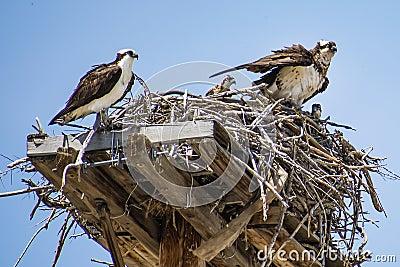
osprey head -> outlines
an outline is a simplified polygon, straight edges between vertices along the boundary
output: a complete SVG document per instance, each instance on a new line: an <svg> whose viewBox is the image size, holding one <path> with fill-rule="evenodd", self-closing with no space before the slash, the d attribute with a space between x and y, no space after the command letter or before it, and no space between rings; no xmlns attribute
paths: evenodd
<svg viewBox="0 0 400 267"><path fill-rule="evenodd" d="M123 58L128 57L132 58L132 62L134 58L138 59L138 55L134 50L130 49L122 49L117 52L117 56L116 61L118 62L122 60Z"/></svg>
<svg viewBox="0 0 400 267"><path fill-rule="evenodd" d="M222 81L222 87L229 89L233 84L236 84L235 78L234 77L230 75L226 75Z"/></svg>
<svg viewBox="0 0 400 267"><path fill-rule="evenodd" d="M332 41L320 40L317 44L315 48L313 49L315 54L324 66L329 66L331 60L337 51L336 43Z"/></svg>
<svg viewBox="0 0 400 267"><path fill-rule="evenodd" d="M316 118L319 119L320 119L320 118L322 114L322 109L320 104L318 103L314 103L312 106L312 110L311 115Z"/></svg>

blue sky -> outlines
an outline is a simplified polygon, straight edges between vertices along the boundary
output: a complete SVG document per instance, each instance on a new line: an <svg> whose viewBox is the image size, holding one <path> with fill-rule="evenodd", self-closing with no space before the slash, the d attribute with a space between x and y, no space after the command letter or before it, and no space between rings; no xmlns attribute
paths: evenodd
<svg viewBox="0 0 400 267"><path fill-rule="evenodd" d="M61 109L82 75L94 64L112 61L119 49L128 47L136 50L140 57L133 70L145 79L166 68L179 63L202 60L236 65L260 58L273 50L298 42L311 49L319 39L335 40L339 50L334 58L328 74L330 81L328 90L314 99L322 104L324 117L330 115L332 120L356 127L358 132L345 131L345 136L358 148L374 146L373 155L387 157L388 168L400 174L398 105L400 76L398 72L399 55L398 51L400 18L398 14L399 3L395 1L373 2L367 5L365 1L271 1L255 1L239 4L228 1L172 1L139 3L139 1L1 1L0 6L1 53L0 64L0 123L1 130L0 152L12 158L25 156L26 135L34 132L31 125L37 115L45 125ZM35 224L40 221L40 216L29 222L29 214L36 201L31 195L0 199L0 261L3 266L12 266L36 229ZM397 202L400 183L373 176L375 183L389 218L371 210L371 217L379 221L380 228L368 227L369 249L376 254L396 254L400 262L400 250L398 244L400 215ZM111 258L96 243L85 237L66 243L58 266L99 266L89 261L91 257L106 260ZM50 266L57 246L57 224L52 224L49 229L40 235L27 253L20 266ZM23 187L19 181L20 175L14 174L12 181L10 176L3 177L0 192L15 190ZM61 128L44 126L48 134L59 134ZM0 157L0 169L4 169L8 161ZM364 266L386 266L381 263L369 263ZM368 198L365 204L370 207Z"/></svg>

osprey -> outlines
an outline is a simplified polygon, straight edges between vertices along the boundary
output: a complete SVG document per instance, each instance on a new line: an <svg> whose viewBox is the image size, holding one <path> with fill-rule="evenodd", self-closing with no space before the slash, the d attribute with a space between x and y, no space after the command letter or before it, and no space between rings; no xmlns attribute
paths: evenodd
<svg viewBox="0 0 400 267"><path fill-rule="evenodd" d="M105 64L96 65L80 79L80 81L73 93L68 100L65 107L50 121L49 126L56 123L63 125L80 118L83 118L92 113L100 113L105 111L111 106L122 99L131 88L134 82L135 76L132 71L132 65L135 58L138 59L138 56L134 50L130 49L123 49L118 51L116 59L112 62Z"/></svg>
<svg viewBox="0 0 400 267"><path fill-rule="evenodd" d="M317 103L313 104L312 107L311 116L319 120L321 118L322 114L322 109L321 104Z"/></svg>
<svg viewBox="0 0 400 267"><path fill-rule="evenodd" d="M240 65L214 74L209 78L231 71L243 69L256 73L266 73L258 80L254 81L255 86L265 82L267 89L262 93L271 95L275 99L283 99L288 100L294 105L299 107L304 103L317 94L322 92L327 88L329 81L326 76L332 58L337 51L335 42L331 41L320 40L314 48L310 50L306 49L298 43L280 50L272 50L273 54L264 57L251 63Z"/></svg>
<svg viewBox="0 0 400 267"><path fill-rule="evenodd" d="M224 92L229 91L231 86L234 84L236 84L235 78L229 75L226 75L222 81L221 84L219 84L209 90L208 91L205 95L207 96Z"/></svg>

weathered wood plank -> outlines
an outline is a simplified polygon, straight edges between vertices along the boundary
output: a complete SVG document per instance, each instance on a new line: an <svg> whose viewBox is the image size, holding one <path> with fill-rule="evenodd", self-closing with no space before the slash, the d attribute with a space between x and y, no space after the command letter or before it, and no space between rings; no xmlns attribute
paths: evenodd
<svg viewBox="0 0 400 267"><path fill-rule="evenodd" d="M265 222L264 219L263 211L261 210L253 216L249 223L249 228L257 228L257 226L263 227L271 225L275 225L279 224L280 220L281 211L281 207L280 207L276 205L270 205L268 208L267 216L267 220Z"/></svg>
<svg viewBox="0 0 400 267"><path fill-rule="evenodd" d="M202 258L208 260L216 255L220 251L231 244L236 239L253 216L262 209L263 203L261 199L258 199L248 207L237 217L229 223L229 225L220 231L194 251L195 255L197 255ZM272 177L269 177L269 182L275 186L278 192L281 191L287 179L288 175L283 169L279 169L278 174L276 179L272 179ZM274 194L268 190L266 192L266 204L270 204L274 198Z"/></svg>
<svg viewBox="0 0 400 267"><path fill-rule="evenodd" d="M208 205L201 206L192 208L180 209L178 211L193 227L198 233L202 236L203 240L207 240L212 237L222 229L223 229L226 224L226 222L221 216L211 209ZM241 240L237 238L237 248L229 247L224 250L225 255L233 255L233 256L225 258L218 255L210 261L218 266L253 266L258 264L251 261L254 255L245 252L245 246Z"/></svg>
<svg viewBox="0 0 400 267"><path fill-rule="evenodd" d="M168 267L172 266L177 267L205 267L207 263L194 255L193 254L193 250L199 246L201 241L201 237L186 220L185 221L179 213L172 211L165 215L164 224L163 231L160 243L160 267Z"/></svg>
<svg viewBox="0 0 400 267"><path fill-rule="evenodd" d="M202 139L202 149L200 149L195 146L196 152L201 154L201 158L206 162L211 162L209 166L217 177L231 177L231 179L225 179L224 181L227 187L233 189L226 194L240 202L244 205L250 200L253 195L253 193L249 191L249 185L252 178L245 170L245 166L238 164L220 144L220 140L208 139ZM238 155L240 155L246 158L246 152L233 140L231 140L231 149Z"/></svg>
<svg viewBox="0 0 400 267"><path fill-rule="evenodd" d="M204 138L214 138L215 128L216 122L213 121L203 120L200 121L194 121L178 122L159 125L155 125L141 126L137 127L138 129L138 133L145 135L152 143L162 142L167 143L175 142L179 140L183 141L186 140L191 140L195 139L200 140Z"/></svg>
<svg viewBox="0 0 400 267"><path fill-rule="evenodd" d="M319 244L320 241L318 236L313 233L308 231L307 227L303 224L300 228L295 236L296 240L300 242L305 242L313 244ZM300 220L294 217L292 217L289 215L285 217L284 223L285 227L289 232L293 232L298 226L300 224Z"/></svg>
<svg viewBox="0 0 400 267"><path fill-rule="evenodd" d="M132 236L123 236L118 238L118 240L123 242L123 245L120 247L125 261L128 266L154 267L154 263L145 256L148 254L147 251L143 252L143 247L139 242L139 241L133 239Z"/></svg>
<svg viewBox="0 0 400 267"><path fill-rule="evenodd" d="M156 260L158 257L158 251L159 243L157 239L158 233L153 233L155 232L154 228L157 227L157 223L153 221L151 217L145 214L145 210L130 209L128 214L126 213L125 206L128 202L130 192L133 190L133 187L127 188L122 187L119 183L119 177L114 175L110 174L111 169L115 171L116 168L106 166L99 168L89 168L87 171L86 176L81 175L81 182L75 186L84 190L86 196L90 198L93 201L98 198L107 199L111 214L119 224L140 242L152 255Z"/></svg>
<svg viewBox="0 0 400 267"><path fill-rule="evenodd" d="M177 122L172 124L140 126L130 129L131 132L146 135L152 143L161 142L167 143L179 140L191 140L195 139L200 140L204 138L214 138L217 123L213 121L198 121L194 122ZM59 147L71 147L78 150L82 149L82 144L88 134L86 132L75 139L73 135L57 136L49 136L33 137L28 139L27 148L27 153L28 157L39 156L45 156L54 155ZM118 144L122 147L123 141L122 132L115 131L114 133L110 132L96 132L93 136L87 148L86 152L101 150L108 150L114 145Z"/></svg>
<svg viewBox="0 0 400 267"><path fill-rule="evenodd" d="M140 134L132 134L128 140L127 139L128 148L125 152L125 156L127 157L127 163L130 168L135 170L143 176L143 178L150 182L165 199L168 204L176 205L175 203L188 203L188 195L186 195L184 191L180 190L175 191L170 187L171 183L176 184L177 182L181 183L185 183L185 179L181 179L180 176L174 176L169 174L168 181L163 178L155 168L150 158L149 154L151 146L150 141L144 135Z"/></svg>
<svg viewBox="0 0 400 267"><path fill-rule="evenodd" d="M60 136L53 136L43 137L28 139L27 146L27 156L29 157L48 156L55 155L58 148L61 147L70 147L79 150L82 148L82 145L88 133L84 133L74 140L74 136L70 135ZM94 151L99 150L109 150L112 146L112 138L114 135L114 144L118 143L122 145L122 134L116 131L113 135L111 132L96 132L92 138L87 148L86 152Z"/></svg>
<svg viewBox="0 0 400 267"><path fill-rule="evenodd" d="M227 222L207 205L191 208L179 208L177 210L193 227L201 236L205 240L210 238L221 229ZM161 188L164 186L162 181L159 179L153 179L159 175L152 166L152 162L150 162L149 155L145 152L149 150L150 142L146 137L140 134L132 135L131 142L132 150L130 150L132 154L128 158L133 158L132 164L137 164L136 170L148 179L150 178L152 183ZM160 155L158 159L159 167L158 171L168 174L168 181L175 184L179 184L182 186L196 186L199 184L194 180L192 180L189 174L184 172L180 172L168 162L164 155ZM227 254L235 256L225 259L217 257L212 260L223 266L252 266L251 261L252 255L247 255L243 249L245 245L240 245L236 253L230 249L228 249ZM165 190L161 192L167 200L169 199L173 201L178 194L175 192L170 192ZM187 195L180 195L181 198L186 199ZM242 243L239 239L237 243ZM127 163L129 164L129 159Z"/></svg>
<svg viewBox="0 0 400 267"><path fill-rule="evenodd" d="M97 204L97 208L104 235L107 241L108 247L110 251L114 266L117 267L125 267L125 264L118 244L117 237L114 230L109 214L109 210L105 201L101 199L102 200L99 199L95 200Z"/></svg>
<svg viewBox="0 0 400 267"><path fill-rule="evenodd" d="M100 225L100 223L94 199L99 198L106 198L112 200L108 202L111 213L115 216L124 214L123 207L125 203L116 203L114 199L120 199L121 196L127 198L129 194L120 194L126 190L117 189L113 189L115 186L106 186L99 191L98 185L103 185L104 176L107 176L107 169L115 169L107 167L96 171L102 175L94 175L93 171L101 168L90 168L86 174L81 174L81 183L76 179L68 179L64 189L64 193L73 204L81 211L83 216L89 221L94 224ZM145 214L140 214L136 211L137 217L127 216L119 216L116 220L128 232L133 236L140 241L140 246L144 246L146 250L142 249L142 256L154 266L158 261L158 248L160 243L146 232L146 224L151 227L152 223L145 216ZM40 172L52 183L57 187L61 187L61 179L62 167L56 172L51 171L56 167L56 160L35 160L35 158L31 158L33 164L39 172ZM103 177L100 181L96 179ZM101 245L105 246L104 241ZM126 260L127 263L132 260ZM115 179L115 176L111 179ZM141 225L139 221L143 223Z"/></svg>
<svg viewBox="0 0 400 267"><path fill-rule="evenodd" d="M209 261L215 257L221 251L227 247L231 246L238 237L250 220L254 214L258 212L262 207L262 200L257 200L243 211L240 215L233 220L224 228L216 234L211 238L201 244L193 253L204 260Z"/></svg>
<svg viewBox="0 0 400 267"><path fill-rule="evenodd" d="M292 239L284 246L280 252L276 253L273 259L273 263L277 266L282 267L322 267L322 264L313 257L312 255L308 258L306 253L306 249L298 242L294 239ZM265 252L269 246L275 231L275 229L248 229L248 237L251 243L256 246L256 248ZM282 228L277 237L275 244L273 248L275 251L289 238L290 234L283 228ZM301 255L306 255L307 256L301 259ZM296 260L296 255L300 255L297 259ZM288 258L292 255L292 259Z"/></svg>

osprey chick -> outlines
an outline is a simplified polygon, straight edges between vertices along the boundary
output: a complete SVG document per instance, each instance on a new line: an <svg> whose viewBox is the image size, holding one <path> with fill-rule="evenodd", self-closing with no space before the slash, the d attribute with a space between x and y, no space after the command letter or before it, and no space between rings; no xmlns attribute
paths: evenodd
<svg viewBox="0 0 400 267"><path fill-rule="evenodd" d="M327 88L329 81L326 75L332 58L337 51L335 42L331 41L320 40L314 48L310 50L305 49L302 45L298 44L293 45L280 50L274 50L272 55L269 55L253 62L241 65L213 74L212 77L231 71L243 69L256 73L266 73L253 83L257 85L263 83L267 85L267 91L262 93L271 95L275 99L279 99L283 98L290 101L294 105L299 107L304 103L317 94L322 92Z"/></svg>
<svg viewBox="0 0 400 267"><path fill-rule="evenodd" d="M112 62L105 64L96 65L80 79L79 83L66 103L66 106L50 121L49 126L56 123L63 125L80 118L83 118L92 113L99 113L106 110L111 106L121 100L131 88L134 82L135 76L132 71L132 65L135 58L138 59L138 55L133 49L123 49L118 51L116 59Z"/></svg>
<svg viewBox="0 0 400 267"><path fill-rule="evenodd" d="M236 84L235 78L229 75L226 75L222 81L221 84L219 84L209 90L205 95L207 96L224 92L229 91L231 86L234 84Z"/></svg>
<svg viewBox="0 0 400 267"><path fill-rule="evenodd" d="M322 109L320 104L318 103L316 103L312 105L312 107L311 116L319 120L321 118L322 114Z"/></svg>

